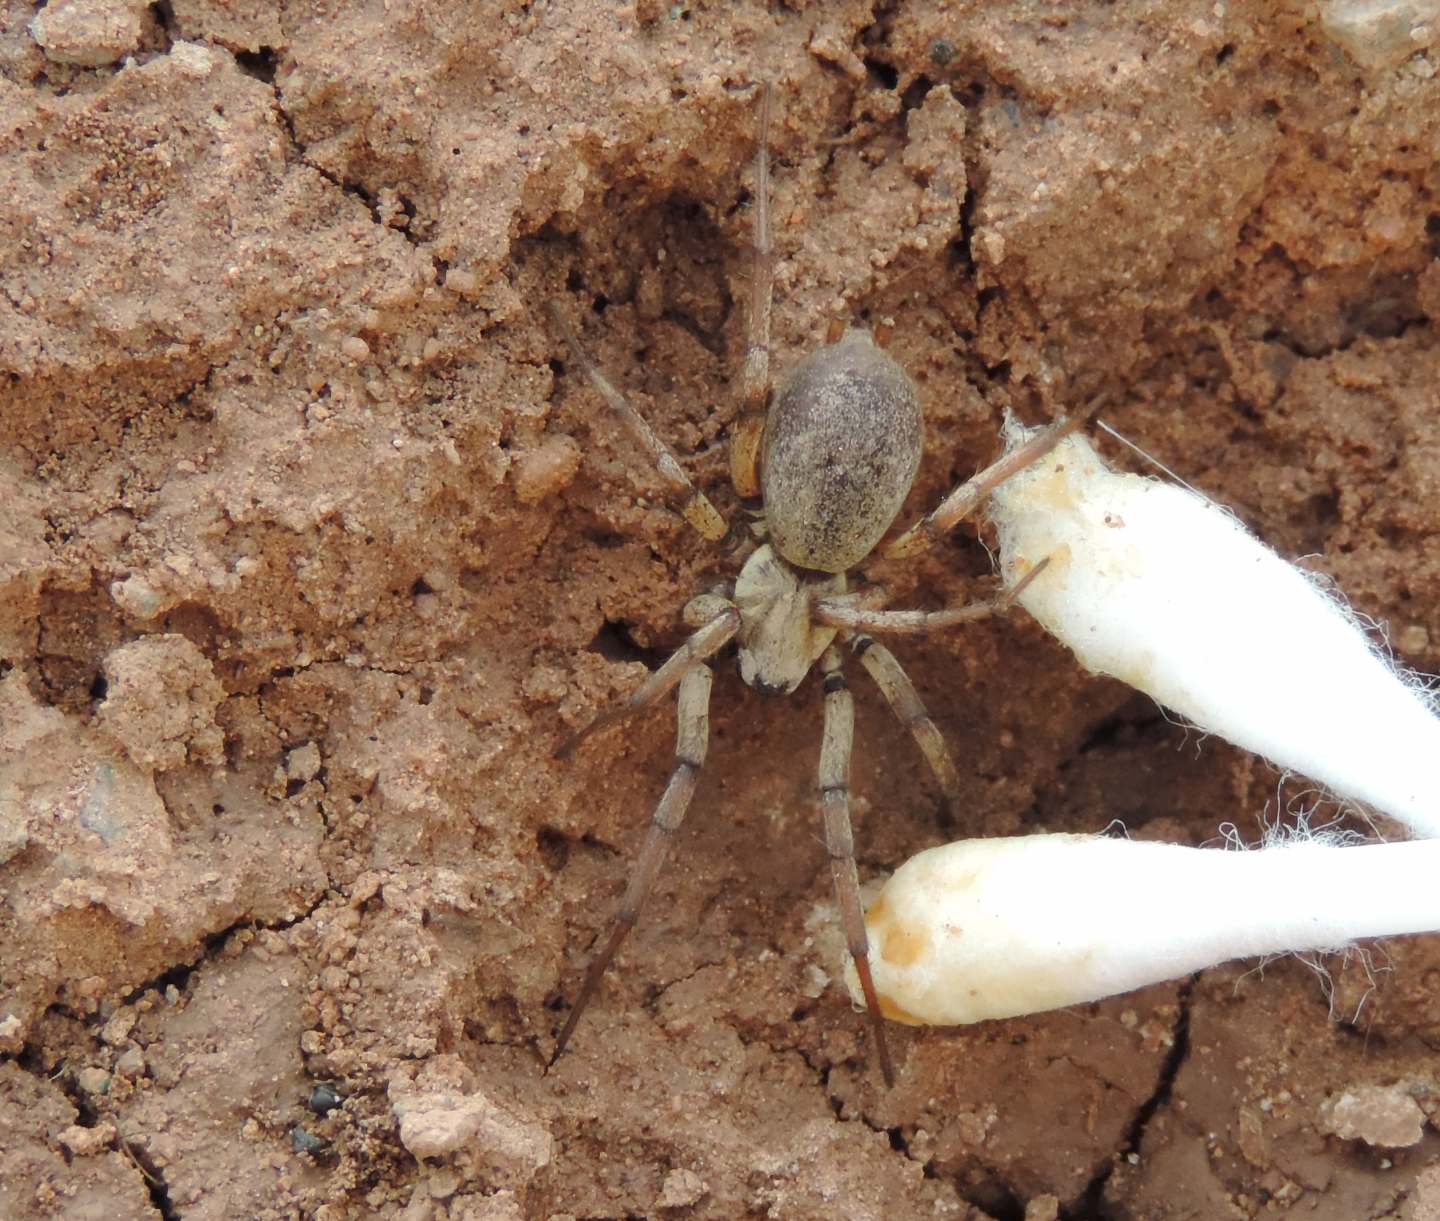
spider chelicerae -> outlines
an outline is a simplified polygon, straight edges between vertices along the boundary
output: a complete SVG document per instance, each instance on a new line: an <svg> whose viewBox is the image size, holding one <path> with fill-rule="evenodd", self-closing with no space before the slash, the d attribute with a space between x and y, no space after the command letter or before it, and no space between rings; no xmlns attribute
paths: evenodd
<svg viewBox="0 0 1440 1221"><path fill-rule="evenodd" d="M743 564L732 582L688 601L683 618L695 633L619 705L602 713L557 749L562 758L594 731L653 705L678 686L675 767L656 808L609 937L593 959L548 1063L557 1061L650 893L695 791L707 749L712 657L734 639L742 680L765 694L791 694L818 663L825 697L818 786L833 879L846 940L865 998L879 1063L887 1086L895 1080L870 969L849 812L849 779L854 713L842 665L842 644L857 658L921 749L952 809L961 790L951 754L899 661L871 633L920 633L972 621L1007 609L1043 565L993 599L933 612L884 609L884 588L848 589L845 573L874 552L899 511L914 480L923 450L923 416L912 380L864 328L832 328L827 344L799 362L771 395L770 330L774 262L768 198L771 85L761 84L755 169L753 265L746 355L740 378L741 414L730 439L730 480L742 501L761 497L756 523L747 531L734 530L686 474L673 452L590 359L553 303L549 311L579 367L651 460L690 525L709 541L727 544ZM1048 452L1093 415L1094 407L1074 419L1061 418L951 492L928 516L879 550L887 558L912 557L977 509L998 484Z"/></svg>

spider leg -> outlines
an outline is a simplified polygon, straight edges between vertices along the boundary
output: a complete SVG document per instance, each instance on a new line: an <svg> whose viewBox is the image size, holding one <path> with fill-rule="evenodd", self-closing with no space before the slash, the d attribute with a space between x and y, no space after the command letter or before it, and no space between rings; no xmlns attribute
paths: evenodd
<svg viewBox="0 0 1440 1221"><path fill-rule="evenodd" d="M658 702L689 673L723 647L738 631L740 621L739 610L726 599L711 595L703 595L704 605L723 606L721 610L694 634L620 703L599 714L588 724L562 741L554 752L554 758L567 758L581 742L597 730L621 720ZM694 599L691 604L700 603L703 599Z"/></svg>
<svg viewBox="0 0 1440 1221"><path fill-rule="evenodd" d="M852 651L880 690L897 719L910 732L926 759L939 785L951 815L958 816L960 793L958 772L951 752L906 672L891 651L868 635L846 632L845 638Z"/></svg>
<svg viewBox="0 0 1440 1221"><path fill-rule="evenodd" d="M618 416L632 437L646 453L657 472L672 494L681 500L680 513L689 524L706 539L713 542L721 541L728 532L727 522L706 496L695 487L673 452L591 359L581 345L554 301L547 306L552 322L561 333L575 360L607 404Z"/></svg>
<svg viewBox="0 0 1440 1221"><path fill-rule="evenodd" d="M565 1049L585 1009L592 1000L609 965L635 923L670 852L674 837L682 824L695 790L708 746L709 727L708 712L713 673L707 665L695 663L679 681L675 765L666 788L654 812L608 940L589 965L578 996L559 1035L547 1067L553 1066Z"/></svg>
<svg viewBox="0 0 1440 1221"><path fill-rule="evenodd" d="M842 671L840 651L831 645L820 660L824 692L824 724L818 779L833 881L849 951L864 993L882 1074L887 1087L894 1086L894 1072L884 1032L884 1025L869 966L868 942L860 896L849 810L849 777L854 729L854 706Z"/></svg>
<svg viewBox="0 0 1440 1221"><path fill-rule="evenodd" d="M880 549L885 558L908 558L924 552L939 538L976 510L994 490L1009 478L1044 457L1064 439L1082 428L1098 413L1108 400L1106 395L1100 393L1075 417L1063 417L956 488L930 514Z"/></svg>
<svg viewBox="0 0 1440 1221"><path fill-rule="evenodd" d="M768 133L772 106L772 86L768 80L761 84L756 157L752 278L746 354L740 378L741 412L732 435L730 454L731 481L738 495L748 498L759 495L759 460L765 420L764 411L770 388L770 341L774 270L774 259L770 221Z"/></svg>
<svg viewBox="0 0 1440 1221"><path fill-rule="evenodd" d="M978 620L1009 610L1027 586L1042 572L1049 562L1047 557L1031 568L1020 581L992 598L958 607L951 607L936 611L878 609L853 599L823 599L813 603L812 614L814 621L845 630L857 630L903 634L920 634Z"/></svg>

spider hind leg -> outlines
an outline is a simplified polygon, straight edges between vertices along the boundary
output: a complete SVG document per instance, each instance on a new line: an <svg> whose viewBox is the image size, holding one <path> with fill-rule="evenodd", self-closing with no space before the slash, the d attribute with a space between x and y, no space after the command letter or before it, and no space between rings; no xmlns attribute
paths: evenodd
<svg viewBox="0 0 1440 1221"><path fill-rule="evenodd" d="M849 778L854 729L854 705L841 668L841 653L832 644L821 658L824 692L824 725L818 778L827 845L836 895L848 948L862 986L880 1067L887 1089L894 1086L895 1076L885 1034L884 1021L871 977L868 954L869 948L859 887L849 809Z"/></svg>
<svg viewBox="0 0 1440 1221"><path fill-rule="evenodd" d="M592 959L574 1004L558 1036L546 1070L555 1064L568 1044L582 1016L596 994L604 974L638 918L669 855L695 791L708 748L709 730L709 704L713 673L705 664L693 664L679 681L675 765L666 788L657 805L606 943Z"/></svg>

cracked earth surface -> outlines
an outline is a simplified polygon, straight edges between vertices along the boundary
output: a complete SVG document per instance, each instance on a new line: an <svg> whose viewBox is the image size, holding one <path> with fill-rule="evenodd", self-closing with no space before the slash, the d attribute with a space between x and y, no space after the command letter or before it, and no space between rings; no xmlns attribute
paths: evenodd
<svg viewBox="0 0 1440 1221"><path fill-rule="evenodd" d="M541 1217L1396 1218L1440 1216L1440 947L1422 938L1330 966L1332 994L1301 963L1241 964L1091 1006L959 1030L893 1029L899 1085L882 1090L862 1025L835 983L840 950L812 789L820 723L817 688L767 702L719 666L710 757L678 857L563 1060L541 1069L671 763L672 719L659 709L555 762L553 746L682 640L679 608L724 567L683 525L631 443L578 376L539 307L552 299L726 513L725 449L744 340L756 78L775 80L776 359L783 368L836 319L895 323L891 349L921 385L929 442L907 520L994 454L1005 407L1037 421L1105 389L1110 422L1383 620L1404 663L1440 670L1439 95L1422 18L1395 49L1336 20L1341 4L634 3L379 4L0 2L0 873L0 1214L7 1218ZM963 766L968 814L950 824L917 751L859 680L855 826L864 879L945 838L1126 826L1137 836L1201 844L1302 792L1247 755L1192 737L1117 684L1088 677L1019 614L897 648ZM982 527L914 566L869 566L909 606L978 597L990 570Z"/></svg>

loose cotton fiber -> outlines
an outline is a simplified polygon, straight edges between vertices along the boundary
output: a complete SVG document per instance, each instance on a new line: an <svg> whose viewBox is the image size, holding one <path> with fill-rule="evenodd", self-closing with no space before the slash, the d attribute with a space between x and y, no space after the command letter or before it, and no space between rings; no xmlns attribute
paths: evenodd
<svg viewBox="0 0 1440 1221"><path fill-rule="evenodd" d="M1339 796L1360 800L1409 825L1419 836L1440 837L1440 725L1425 694L1400 677L1342 607L1310 578L1258 541L1232 515L1189 490L1145 477L1109 470L1086 439L1076 435L998 489L990 500L1006 583L1012 585L1048 556L1049 564L1024 591L1019 600L1044 627L1070 647L1087 670L1120 678L1200 727L1325 785ZM1005 433L1010 445L1021 443L1030 431L1010 422Z"/></svg>

